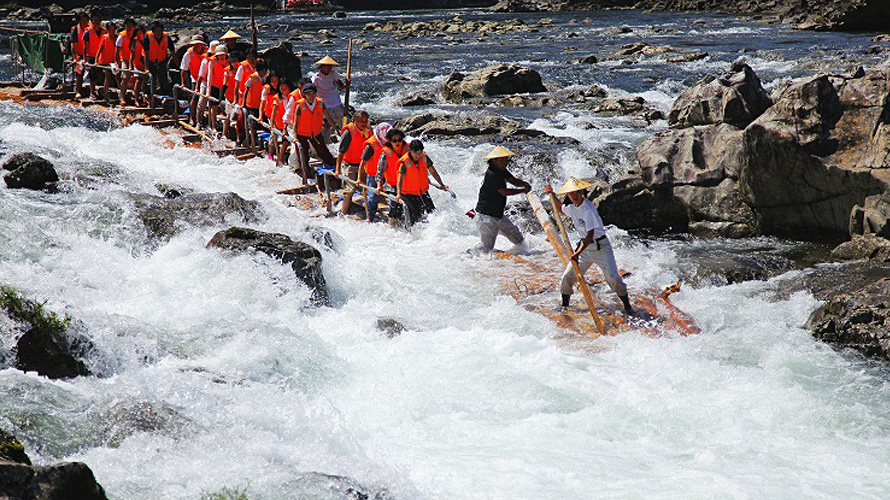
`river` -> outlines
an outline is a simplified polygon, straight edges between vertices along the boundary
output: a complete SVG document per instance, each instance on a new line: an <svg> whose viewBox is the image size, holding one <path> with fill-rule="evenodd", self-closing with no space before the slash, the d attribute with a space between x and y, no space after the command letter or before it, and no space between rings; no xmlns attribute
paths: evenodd
<svg viewBox="0 0 890 500"><path fill-rule="evenodd" d="M53 381L7 367L0 371L0 425L17 433L36 462L85 461L113 499L197 499L230 487L254 499L349 498L344 485L353 483L395 499L760 498L890 498L890 374L883 366L816 341L802 326L820 301L805 289L788 290L789 282L832 264L791 270L765 280L731 283L703 280L687 285L674 301L697 320L704 333L694 337L623 335L576 345L559 340L550 320L522 309L490 278L504 262L468 256L479 236L463 212L473 207L490 143L464 139L428 141L428 151L458 199L433 192L440 209L420 230L409 233L287 207L275 190L296 185L296 177L259 158L242 163L188 147L171 147L163 133L144 127L120 128L100 114L69 107L0 105L1 154L32 150L51 159L65 178L100 179L53 195L0 188L0 280L79 320L98 348L88 361L102 376ZM396 107L397 97L441 84L448 74L499 62L518 62L537 68L550 88L599 84L615 96L642 96L662 111L697 79L743 57L771 89L785 80L823 69L837 71L879 62L880 56L865 54L872 35L804 32L722 16L635 12L521 15L529 23L549 16L554 24L541 32L487 36L457 35L453 45L437 38L397 40L392 34L358 34L366 21L448 18L456 12L426 12L352 13L345 19L272 17L260 19L264 42L328 27L339 34L329 53L344 61L346 36L360 36L378 47L355 52L355 100L377 117L394 119L421 111ZM159 181L206 192L234 192L259 201L265 216L255 228L304 238L305 226L322 226L336 232L336 251L322 251L333 307L314 308L290 269L270 260L230 257L204 247L217 228L189 228L162 245L149 241L127 193L155 193ZM665 125L575 110L487 109L523 121L531 127L580 140L581 146L513 145L524 154L515 171L540 189L545 181L572 175L614 178L629 168L634 146ZM610 227L618 263L630 271L629 290L668 285L696 273L703 256L718 248L745 255L755 248L766 254L801 245L771 238L738 241L643 237ZM593 65L567 63L585 54L608 55L621 45L641 40L711 54L701 62L666 63L663 55L644 56L635 65L609 60ZM398 317L408 329L391 340L376 329L378 317ZM476 112L475 108L436 103L422 111ZM304 39L294 47L309 52L304 68L323 52ZM507 19L515 16L462 11L463 18ZM538 232L529 236L532 248L548 251L547 241ZM324 474L349 477L336 492ZM245 19L208 24L220 33ZM631 34L604 35L613 26L630 26ZM12 74L8 59L0 55L6 76Z"/></svg>

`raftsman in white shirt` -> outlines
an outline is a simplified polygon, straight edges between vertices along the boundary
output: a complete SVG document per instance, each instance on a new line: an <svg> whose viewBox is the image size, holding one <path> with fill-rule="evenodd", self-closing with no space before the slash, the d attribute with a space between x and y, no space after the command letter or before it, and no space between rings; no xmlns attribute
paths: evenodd
<svg viewBox="0 0 890 500"><path fill-rule="evenodd" d="M589 199L585 199L582 204L578 207L571 203L562 207L563 212L570 216L577 232L582 239L586 236L589 231L594 230L594 240L599 237L605 235L605 229L601 218L595 206Z"/></svg>
<svg viewBox="0 0 890 500"><path fill-rule="evenodd" d="M323 99L327 108L335 108L342 105L341 99L339 93L336 83L341 78L338 72L332 69L327 76L319 72L311 75L312 82L317 88L317 96Z"/></svg>

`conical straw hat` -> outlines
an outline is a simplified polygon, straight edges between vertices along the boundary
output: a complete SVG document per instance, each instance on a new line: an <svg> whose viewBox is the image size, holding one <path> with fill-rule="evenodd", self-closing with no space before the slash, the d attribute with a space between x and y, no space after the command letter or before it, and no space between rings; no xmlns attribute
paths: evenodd
<svg viewBox="0 0 890 500"><path fill-rule="evenodd" d="M232 30L229 30L228 32L223 35L220 39L220 40L233 39L238 39L242 38L241 36L236 33Z"/></svg>
<svg viewBox="0 0 890 500"><path fill-rule="evenodd" d="M339 63L338 63L333 59L329 56L325 56L325 57L315 62L315 65L326 65L339 66Z"/></svg>
<svg viewBox="0 0 890 500"><path fill-rule="evenodd" d="M563 195L568 193L582 190L591 188L592 184L586 181L580 180L571 176L566 183L555 193L559 195Z"/></svg>
<svg viewBox="0 0 890 500"><path fill-rule="evenodd" d="M515 156L515 153L501 146L497 146L488 154L483 158L488 159L492 159Z"/></svg>

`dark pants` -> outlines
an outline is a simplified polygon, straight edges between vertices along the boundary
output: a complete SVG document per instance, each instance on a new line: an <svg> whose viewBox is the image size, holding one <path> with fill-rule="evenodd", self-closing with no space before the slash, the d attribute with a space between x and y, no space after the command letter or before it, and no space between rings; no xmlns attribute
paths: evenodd
<svg viewBox="0 0 890 500"><path fill-rule="evenodd" d="M430 213L436 209L431 198L427 192L419 195L403 194L402 199L405 205L406 213L406 218L405 222L407 226L411 226L420 220L425 214Z"/></svg>
<svg viewBox="0 0 890 500"><path fill-rule="evenodd" d="M311 137L297 135L297 140L300 146L301 162L301 167L308 178L314 178L314 173L309 167L309 146L311 145L319 158L325 166L331 166L335 165L336 161L333 157L325 144L322 135Z"/></svg>
<svg viewBox="0 0 890 500"><path fill-rule="evenodd" d="M171 87L169 77L169 67L167 61L157 62L148 61L148 70L152 76L154 82L155 92L158 92L162 95L171 95Z"/></svg>

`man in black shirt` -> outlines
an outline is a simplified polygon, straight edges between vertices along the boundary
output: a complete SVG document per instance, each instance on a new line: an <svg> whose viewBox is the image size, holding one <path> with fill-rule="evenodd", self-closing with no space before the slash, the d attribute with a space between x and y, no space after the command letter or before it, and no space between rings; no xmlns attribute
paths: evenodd
<svg viewBox="0 0 890 500"><path fill-rule="evenodd" d="M517 252L523 248L524 238L520 231L504 213L508 196L527 193L531 190L531 186L526 182L515 177L506 168L515 154L505 148L498 146L485 157L489 165L479 192L479 197L475 211L477 224L480 230L481 243L480 250L487 252L492 252L498 233L505 235L515 245L511 252ZM507 182L518 188L507 188Z"/></svg>

